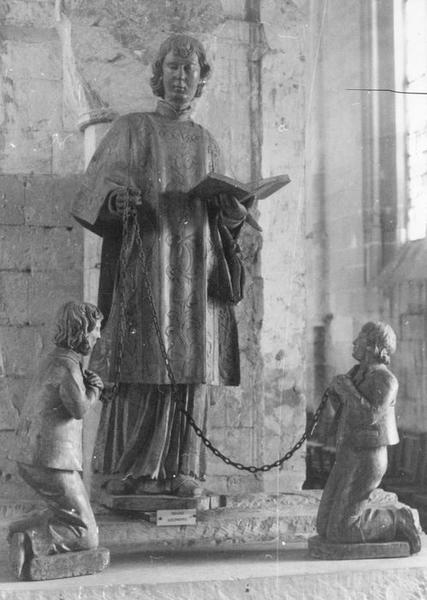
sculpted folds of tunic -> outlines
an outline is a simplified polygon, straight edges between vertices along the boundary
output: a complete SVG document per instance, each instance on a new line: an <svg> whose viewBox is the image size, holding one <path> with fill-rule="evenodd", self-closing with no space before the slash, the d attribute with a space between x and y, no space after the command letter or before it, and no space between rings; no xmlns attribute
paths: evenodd
<svg viewBox="0 0 427 600"><path fill-rule="evenodd" d="M212 137L205 129L188 118L188 110L177 114L168 103L161 100L155 113L135 113L119 118L101 142L87 171L85 183L74 206L73 214L81 223L104 237L102 260L99 305L104 314L109 316L103 339L104 351L108 358L109 380L114 380L117 367L120 314L120 300L114 281L121 242L120 222L108 211L108 201L112 193L122 188L136 188L142 192L142 202L138 213L148 273L161 330L177 383L197 383L239 385L239 366L237 329L232 306L207 294L210 279L217 277L216 261L222 249L212 245L211 228L215 226L215 210L204 200L188 197L188 193L208 172L220 170L218 147ZM126 326L120 372L120 382L170 384L158 342L135 243L126 256Z"/></svg>

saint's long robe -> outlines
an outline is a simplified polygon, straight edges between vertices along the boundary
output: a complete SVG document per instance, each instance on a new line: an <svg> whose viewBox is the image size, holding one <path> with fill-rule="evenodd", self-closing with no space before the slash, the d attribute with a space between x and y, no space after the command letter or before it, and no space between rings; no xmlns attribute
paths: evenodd
<svg viewBox="0 0 427 600"><path fill-rule="evenodd" d="M148 276L152 291L157 318L177 384L239 385L240 378L237 328L233 308L217 294L211 295L210 290L221 290L218 265L225 258L215 229L219 209L198 198L189 199L188 193L207 173L221 170L220 158L216 142L204 128L190 120L187 113L179 115L165 101L160 101L155 113L136 113L120 117L102 140L88 168L83 186L76 200L72 213L86 227L103 237L99 297L98 304L107 319L98 353L106 360L107 368L100 374L112 382L118 380L135 399L135 390L129 391L129 385L170 384L153 323L153 314L147 298L137 246L132 239L123 257L126 273L123 297L117 288L118 261L122 240L121 220L109 210L109 200L115 191L125 188L133 188L141 191L142 201L138 214ZM124 296L125 302L122 356L118 350L120 336L121 300ZM126 439L119 444L126 450Z"/></svg>
<svg viewBox="0 0 427 600"><path fill-rule="evenodd" d="M105 201L117 189L131 187L142 191L142 205L139 209L140 226L157 316L177 383L201 383L231 385L239 385L239 366L237 329L232 306L208 295L209 279L217 276L216 264L222 249L213 244L211 231L214 226L206 200L188 199L187 192L209 172L220 169L218 148L214 140L206 130L189 119L172 118L175 112L161 101L158 112L129 114L118 119L101 142L87 170L85 181L73 209L73 214L82 224L103 236L99 305L104 314L109 316L106 328L112 339L110 381L116 373L118 326L120 318L119 293L113 289L121 240L121 222L108 213ZM120 367L120 382L170 384L153 324L152 312L148 302L136 248L126 256L126 322L123 354Z"/></svg>

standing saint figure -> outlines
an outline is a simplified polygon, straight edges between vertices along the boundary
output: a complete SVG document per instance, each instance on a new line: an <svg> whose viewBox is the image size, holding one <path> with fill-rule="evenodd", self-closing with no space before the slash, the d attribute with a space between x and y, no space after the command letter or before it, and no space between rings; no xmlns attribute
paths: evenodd
<svg viewBox="0 0 427 600"><path fill-rule="evenodd" d="M63 305L58 311L54 338L55 348L41 362L37 373L33 380L21 413L10 458L17 462L18 472L26 483L43 499L47 506L43 512L33 514L13 523L9 527L10 558L12 569L18 579L27 578L31 559L61 553L96 549L98 545L98 528L82 478L83 430L83 417L99 400L103 385L99 376L91 371L82 371L82 359L89 354L100 335L102 313L93 304L70 301Z"/></svg>
<svg viewBox="0 0 427 600"><path fill-rule="evenodd" d="M403 540L409 543L411 553L419 552L421 545L418 523L411 508L404 505L369 505L369 496L379 486L386 471L388 462L387 446L399 443L395 413L398 385L397 379L389 369L390 357L396 348L396 337L392 327L382 322L367 322L353 342L353 357L359 362L345 375L336 376L327 390L328 396L337 412L336 461L328 478L320 503L317 519L317 533L329 542L344 543L388 542L396 540Z"/></svg>
<svg viewBox="0 0 427 600"><path fill-rule="evenodd" d="M154 112L129 114L118 118L101 142L87 170L85 181L73 208L73 214L82 225L103 237L99 296L98 303L107 320L103 335L103 347L96 348L93 361L104 360L107 366L106 379L119 385L115 398L102 417L103 447L97 458L103 473L123 473L121 485L108 488L116 493L143 491L146 482L158 481L158 491L168 490L183 496L196 496L202 493L201 481L206 473L204 446L177 408L178 403L187 410L202 429L206 429L209 386L237 386L240 382L238 338L234 309L221 280L225 259L218 228L226 229L231 240L235 239L246 216L246 209L232 196L217 196L209 201L189 196L188 192L210 172L223 172L218 147L210 133L191 119L192 103L201 93L210 72L204 48L196 39L185 35L173 35L162 44L153 66L152 90L160 99ZM130 204L135 208L139 231L125 227L123 218ZM168 360L177 385L172 386L155 327L155 319L165 345ZM144 281L144 275L149 283L150 293ZM139 242L145 255L142 261Z"/></svg>

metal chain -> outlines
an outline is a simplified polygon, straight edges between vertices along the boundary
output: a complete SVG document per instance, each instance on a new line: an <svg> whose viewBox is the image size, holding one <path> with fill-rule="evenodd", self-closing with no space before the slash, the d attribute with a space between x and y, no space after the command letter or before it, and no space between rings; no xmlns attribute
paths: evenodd
<svg viewBox="0 0 427 600"><path fill-rule="evenodd" d="M123 242L121 246L119 259L118 282L117 282L119 293L119 326L118 345L115 378L114 384L112 389L113 397L117 395L119 386L121 371L121 366L123 354L126 323L125 315L126 307L125 291L126 287L125 283L127 278L128 271L126 267L126 253L128 249L127 243L129 234L129 224L131 216L131 206L129 189L127 191L128 195L124 207L122 221L122 236Z"/></svg>
<svg viewBox="0 0 427 600"><path fill-rule="evenodd" d="M174 391L178 390L176 380L170 362L162 335L154 302L151 285L146 270L146 260L142 242L142 238L135 205L131 201L129 193L123 214L123 240L120 258L120 268L119 283L121 287L120 294L120 317L118 351L118 358L116 372L116 379L113 390L118 393L121 363L123 353L125 329L125 312L126 308L125 293L126 268L125 255L128 250L127 244L132 225L134 227L135 237L138 248L138 255L141 263L144 283L152 313L153 322L167 373ZM327 392L325 392L318 407L313 416L311 425L302 435L295 445L280 458L270 464L265 464L261 466L248 466L233 460L225 455L206 437L189 412L175 400L179 411L184 415L195 433L212 453L226 464L234 467L239 470L247 471L253 474L260 472L266 472L279 467L293 456L302 446L306 440L310 439L314 432L328 398Z"/></svg>

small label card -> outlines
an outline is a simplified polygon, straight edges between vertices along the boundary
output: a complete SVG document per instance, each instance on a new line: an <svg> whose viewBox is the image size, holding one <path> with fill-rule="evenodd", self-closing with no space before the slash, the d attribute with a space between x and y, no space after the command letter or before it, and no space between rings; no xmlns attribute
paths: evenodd
<svg viewBox="0 0 427 600"><path fill-rule="evenodd" d="M180 509L175 510L156 510L156 526L170 526L191 525L195 525L197 521L195 509Z"/></svg>

